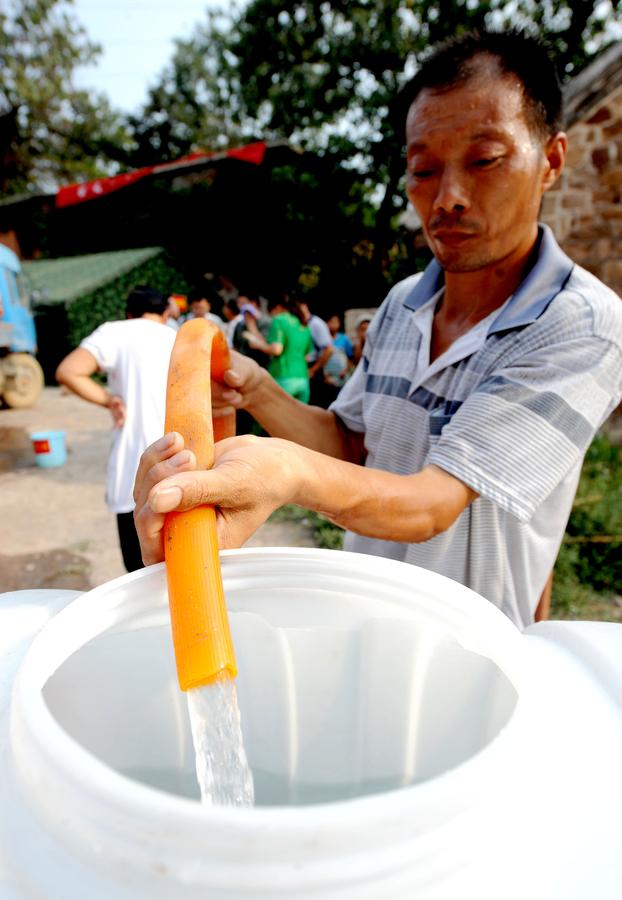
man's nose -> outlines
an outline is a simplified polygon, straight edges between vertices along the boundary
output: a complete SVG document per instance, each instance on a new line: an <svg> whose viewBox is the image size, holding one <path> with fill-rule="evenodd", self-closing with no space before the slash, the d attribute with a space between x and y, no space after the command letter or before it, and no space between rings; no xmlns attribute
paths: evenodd
<svg viewBox="0 0 622 900"><path fill-rule="evenodd" d="M464 173L452 166L446 166L441 175L435 200L435 208L446 213L457 212L462 212L469 208L470 204L467 180Z"/></svg>

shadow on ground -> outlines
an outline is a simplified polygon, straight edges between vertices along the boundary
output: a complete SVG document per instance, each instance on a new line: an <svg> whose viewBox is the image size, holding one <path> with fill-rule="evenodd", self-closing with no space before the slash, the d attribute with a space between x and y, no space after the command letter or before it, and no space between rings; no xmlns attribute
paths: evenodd
<svg viewBox="0 0 622 900"><path fill-rule="evenodd" d="M8 427L0 426L0 472L13 470L17 468L29 467L34 464L34 454L31 441L25 429L20 427Z"/></svg>
<svg viewBox="0 0 622 900"><path fill-rule="evenodd" d="M89 578L90 568L89 561L84 557L62 549L40 553L32 553L8 556L0 554L0 591L4 592L29 589L66 589L82 591L89 590L91 586Z"/></svg>

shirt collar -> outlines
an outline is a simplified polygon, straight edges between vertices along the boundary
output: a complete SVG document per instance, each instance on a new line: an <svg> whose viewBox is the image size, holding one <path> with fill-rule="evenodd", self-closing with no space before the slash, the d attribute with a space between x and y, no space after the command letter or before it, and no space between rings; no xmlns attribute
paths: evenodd
<svg viewBox="0 0 622 900"><path fill-rule="evenodd" d="M548 226L541 224L538 227L538 238L535 250L536 261L505 307L490 328L490 333L516 328L533 322L542 314L552 300L564 287L575 265L560 248ZM432 260L415 286L404 301L404 306L412 310L417 310L442 288L444 283L443 270L436 260Z"/></svg>

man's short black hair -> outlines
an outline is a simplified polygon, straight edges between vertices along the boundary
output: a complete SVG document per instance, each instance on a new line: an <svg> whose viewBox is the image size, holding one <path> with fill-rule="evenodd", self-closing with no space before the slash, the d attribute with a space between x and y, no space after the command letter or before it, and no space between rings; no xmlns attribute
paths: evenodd
<svg viewBox="0 0 622 900"><path fill-rule="evenodd" d="M126 301L126 312L132 318L140 318L146 313L153 313L162 315L168 307L168 296L161 292L144 285L140 285L133 289L129 294Z"/></svg>
<svg viewBox="0 0 622 900"><path fill-rule="evenodd" d="M502 73L514 75L522 85L526 118L532 133L544 140L558 132L562 123L562 90L555 65L545 45L535 38L516 29L504 32L472 31L450 39L438 45L424 62L419 70L400 92L398 103L400 119L404 122L410 108L422 90L427 89L440 92L454 88L468 81L476 72L482 56L494 57Z"/></svg>
<svg viewBox="0 0 622 900"><path fill-rule="evenodd" d="M222 304L222 299L215 289L210 285L204 284L206 285L198 285L189 292L188 297L188 303L191 304L194 302L206 299L212 306L216 303L218 305Z"/></svg>

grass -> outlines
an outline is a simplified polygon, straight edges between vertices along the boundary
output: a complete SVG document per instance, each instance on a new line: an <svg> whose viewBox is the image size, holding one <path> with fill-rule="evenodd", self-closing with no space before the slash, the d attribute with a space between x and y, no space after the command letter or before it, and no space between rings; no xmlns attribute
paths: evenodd
<svg viewBox="0 0 622 900"><path fill-rule="evenodd" d="M343 545L344 530L315 512L292 505L286 505L275 511L269 519L273 522L297 522L309 526L316 544L318 548L341 550Z"/></svg>
<svg viewBox="0 0 622 900"><path fill-rule="evenodd" d="M622 622L622 448L609 440L605 434L598 434L587 452L573 507L555 568L551 614L553 618L587 619Z"/></svg>
<svg viewBox="0 0 622 900"><path fill-rule="evenodd" d="M603 434L599 434L587 452L574 504L555 568L550 618L559 619L577 619L622 622L622 447L616 446ZM318 548L342 549L344 531L317 513L294 506L284 506L273 514L270 520L300 522L309 525Z"/></svg>

